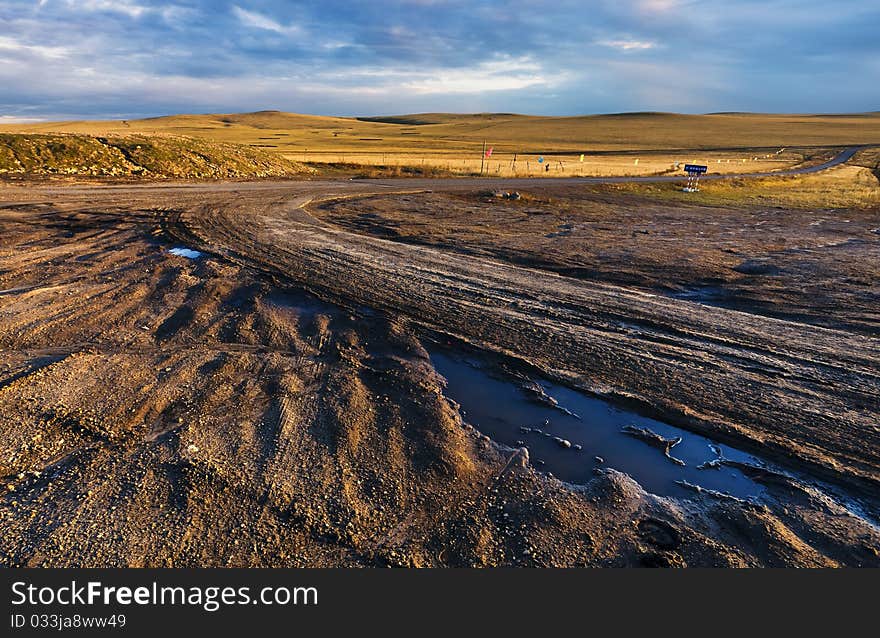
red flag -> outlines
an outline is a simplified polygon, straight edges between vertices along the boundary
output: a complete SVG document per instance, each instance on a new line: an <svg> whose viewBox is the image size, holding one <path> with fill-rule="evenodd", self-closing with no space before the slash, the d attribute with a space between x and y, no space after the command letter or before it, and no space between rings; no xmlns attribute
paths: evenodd
<svg viewBox="0 0 880 638"><path fill-rule="evenodd" d="M491 156L493 151L493 147L489 147L486 151L485 155L486 157L490 157Z"/></svg>

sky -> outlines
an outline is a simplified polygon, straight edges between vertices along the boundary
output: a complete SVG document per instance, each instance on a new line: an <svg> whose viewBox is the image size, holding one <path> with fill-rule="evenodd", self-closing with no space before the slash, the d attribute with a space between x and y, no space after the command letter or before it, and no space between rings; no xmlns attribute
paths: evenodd
<svg viewBox="0 0 880 638"><path fill-rule="evenodd" d="M295 1L123 0L0 0L0 122L47 119L132 118L177 113L228 113L270 109L328 115L380 115L425 112L512 112L551 115L652 111L700 113L723 111L784 112L858 112L880 110L880 0L631 0L348 0Z"/></svg>

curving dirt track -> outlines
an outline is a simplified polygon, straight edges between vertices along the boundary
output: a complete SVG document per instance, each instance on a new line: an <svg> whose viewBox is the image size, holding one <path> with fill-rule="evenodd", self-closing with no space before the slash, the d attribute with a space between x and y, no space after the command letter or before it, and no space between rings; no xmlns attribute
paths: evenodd
<svg viewBox="0 0 880 638"><path fill-rule="evenodd" d="M403 314L433 330L445 332L480 346L522 358L550 375L598 393L612 393L654 408L694 429L708 430L715 438L751 441L768 451L797 458L826 474L864 481L867 489L880 482L880 437L876 426L880 387L880 343L868 337L688 302L464 255L358 235L322 225L300 207L302 199L261 210L250 201L186 213L177 222L204 247L254 263L328 297Z"/></svg>
<svg viewBox="0 0 880 638"><path fill-rule="evenodd" d="M432 182L302 182L143 187L6 188L0 195L0 222L5 230L0 258L0 429L0 471L8 486L2 501L0 557L5 565L502 565L878 565L877 488L880 481L880 344L871 336L719 308L490 259L349 232L312 216L309 205L332 199L409 190L469 190L486 184L441 180ZM760 454L803 475L829 482L860 506L852 507L810 481L754 470L771 495L761 504L705 493L686 500L647 495L633 480L608 468L585 486L568 485L534 470L523 452L500 447L468 426L450 401L421 344L434 334L449 335L520 366ZM166 252L176 241L210 254L193 262Z"/></svg>

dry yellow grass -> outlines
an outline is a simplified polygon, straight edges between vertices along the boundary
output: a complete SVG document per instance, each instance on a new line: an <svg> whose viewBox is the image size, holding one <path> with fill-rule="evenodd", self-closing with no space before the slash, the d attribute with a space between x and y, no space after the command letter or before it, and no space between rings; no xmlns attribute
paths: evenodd
<svg viewBox="0 0 880 638"><path fill-rule="evenodd" d="M694 160L709 163L713 172L761 171L789 167L822 148L880 142L880 113L841 115L769 115L747 114L687 115L648 113L570 117L545 117L502 114L425 114L365 120L266 111L246 114L179 115L139 120L59 122L0 126L0 130L20 132L70 132L97 135L119 134L182 135L255 146L301 162L344 163L372 166L428 166L463 174L479 172L483 141L494 149L484 168L490 175L564 175L655 174L671 171L674 163ZM777 157L771 153L788 146L787 152ZM538 156L544 156L546 163L538 164ZM579 154L587 154L581 164Z"/></svg>
<svg viewBox="0 0 880 638"><path fill-rule="evenodd" d="M763 205L805 209L856 208L880 208L880 181L870 169L855 165L842 165L817 173L807 175L753 179L735 179L719 181L702 181L699 193L682 193L680 184L631 184L619 185L614 188L647 194L676 201L713 205Z"/></svg>
<svg viewBox="0 0 880 638"><path fill-rule="evenodd" d="M438 168L447 173L462 175L483 175L495 177L568 177L581 176L683 174L682 166L686 163L708 164L711 172L724 174L781 170L798 164L815 151L803 150L787 150L781 154L760 154L730 151L694 152L655 152L616 154L585 154L583 161L578 154L516 154L493 151L492 155L486 159L458 154L416 153L399 150L395 152L377 153L323 151L303 153L283 153L284 157L296 161L330 165L345 164L394 168L399 167Z"/></svg>

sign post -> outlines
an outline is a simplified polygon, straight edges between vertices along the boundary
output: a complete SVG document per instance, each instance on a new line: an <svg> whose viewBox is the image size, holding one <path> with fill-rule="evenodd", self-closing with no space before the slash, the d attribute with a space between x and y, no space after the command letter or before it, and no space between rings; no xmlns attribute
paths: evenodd
<svg viewBox="0 0 880 638"><path fill-rule="evenodd" d="M698 185L700 176L706 173L709 167L705 165L685 164L684 169L688 176L687 184L683 190L685 192L698 192Z"/></svg>

